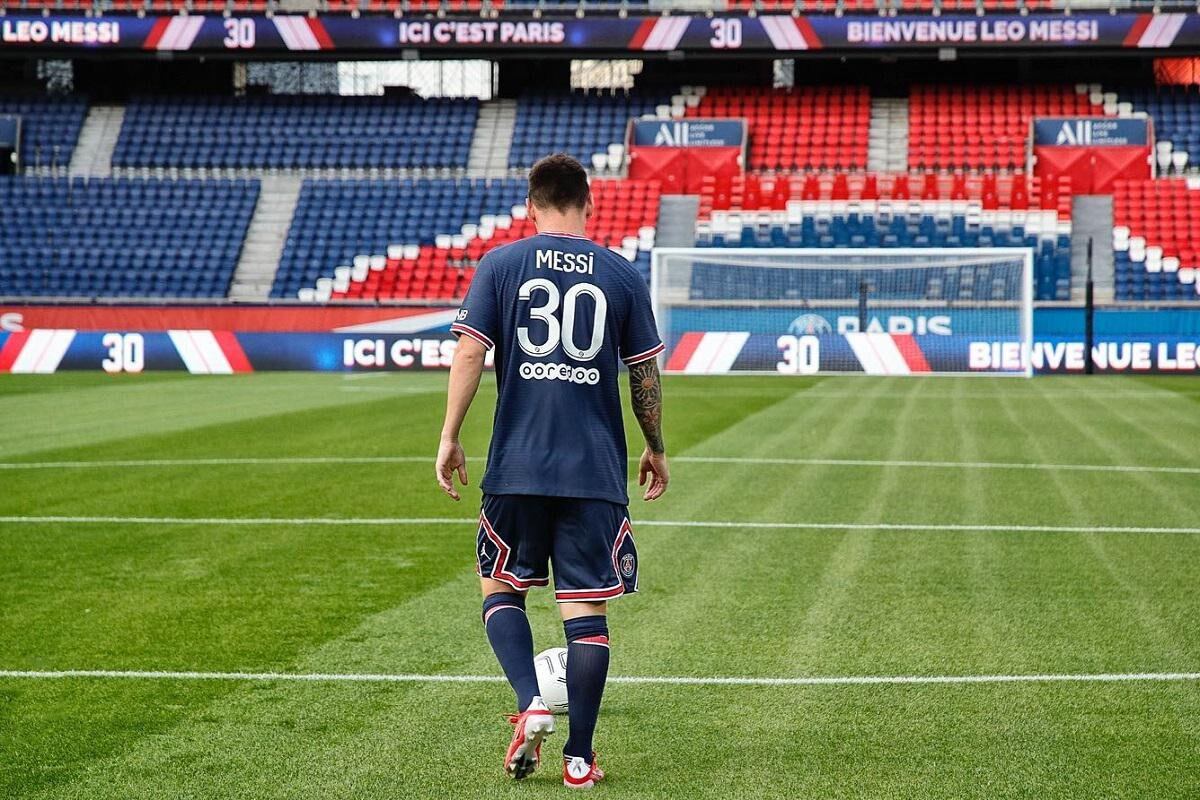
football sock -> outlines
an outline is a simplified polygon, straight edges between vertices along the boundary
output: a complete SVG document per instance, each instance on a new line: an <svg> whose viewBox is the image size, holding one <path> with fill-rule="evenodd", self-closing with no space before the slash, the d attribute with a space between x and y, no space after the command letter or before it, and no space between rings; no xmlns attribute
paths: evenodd
<svg viewBox="0 0 1200 800"><path fill-rule="evenodd" d="M575 618L564 621L568 650L566 685L568 694L570 731L564 750L566 757L582 757L590 764L593 759L592 741L607 676L610 655L606 617L602 615Z"/></svg>
<svg viewBox="0 0 1200 800"><path fill-rule="evenodd" d="M506 676L516 695L518 712L526 710L533 698L540 693L533 659L533 638L525 610L525 598L520 594L500 592L489 595L483 601L483 621L489 642Z"/></svg>

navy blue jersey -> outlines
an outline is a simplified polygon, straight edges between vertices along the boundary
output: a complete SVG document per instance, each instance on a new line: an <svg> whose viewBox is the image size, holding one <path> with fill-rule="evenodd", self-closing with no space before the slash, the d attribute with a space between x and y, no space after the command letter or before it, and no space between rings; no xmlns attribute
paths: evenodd
<svg viewBox="0 0 1200 800"><path fill-rule="evenodd" d="M642 277L626 259L583 237L558 234L540 234L490 251L481 262L451 331L471 337L495 351L498 397L491 445L482 490L489 494L517 494L600 499L627 505L627 456L618 383L620 360L629 365L656 357L664 349L655 324L649 294Z"/></svg>

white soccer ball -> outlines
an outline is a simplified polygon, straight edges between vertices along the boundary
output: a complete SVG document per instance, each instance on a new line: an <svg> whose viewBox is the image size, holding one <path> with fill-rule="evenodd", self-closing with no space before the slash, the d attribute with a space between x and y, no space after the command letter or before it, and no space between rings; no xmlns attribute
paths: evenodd
<svg viewBox="0 0 1200 800"><path fill-rule="evenodd" d="M566 681L568 650L564 647L554 647L539 653L535 658L535 666L541 697L553 714L565 714L568 710L568 699Z"/></svg>

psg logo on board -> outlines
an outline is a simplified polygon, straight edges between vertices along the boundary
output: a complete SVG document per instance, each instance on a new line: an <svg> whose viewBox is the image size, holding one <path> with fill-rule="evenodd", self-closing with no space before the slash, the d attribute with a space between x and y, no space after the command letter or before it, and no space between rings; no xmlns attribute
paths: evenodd
<svg viewBox="0 0 1200 800"><path fill-rule="evenodd" d="M806 313L797 317L789 324L788 333L792 335L815 335L832 333L832 326L828 320L819 314Z"/></svg>

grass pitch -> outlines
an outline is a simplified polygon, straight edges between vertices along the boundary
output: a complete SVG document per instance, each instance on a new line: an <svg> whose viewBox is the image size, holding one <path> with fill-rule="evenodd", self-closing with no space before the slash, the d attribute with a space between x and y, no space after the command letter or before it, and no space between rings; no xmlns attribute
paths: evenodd
<svg viewBox="0 0 1200 800"><path fill-rule="evenodd" d="M500 774L511 694L502 683L351 682L150 677L18 677L13 671L97 670L499 676L479 623L472 529L493 401L490 376L466 428L472 486L458 506L439 494L432 476L445 375L276 375L218 378L160 375L129 379L74 375L0 378L0 722L0 798L410 798L563 796L556 755L567 722L547 746L549 766L517 785ZM675 479L662 502L631 506L642 562L642 593L612 604L613 676L661 678L940 677L1200 673L1200 383L1184 378L878 379L668 378L665 388L667 440ZM1200 795L1200 680L788 684L620 683L609 686L596 742L610 779L595 794L615 798L1194 798ZM550 597L543 591L530 604L539 649L563 641ZM652 522L731 523L723 528L648 524ZM752 527L749 523L822 524L819 528ZM321 525L317 518L356 519L365 524Z"/></svg>

